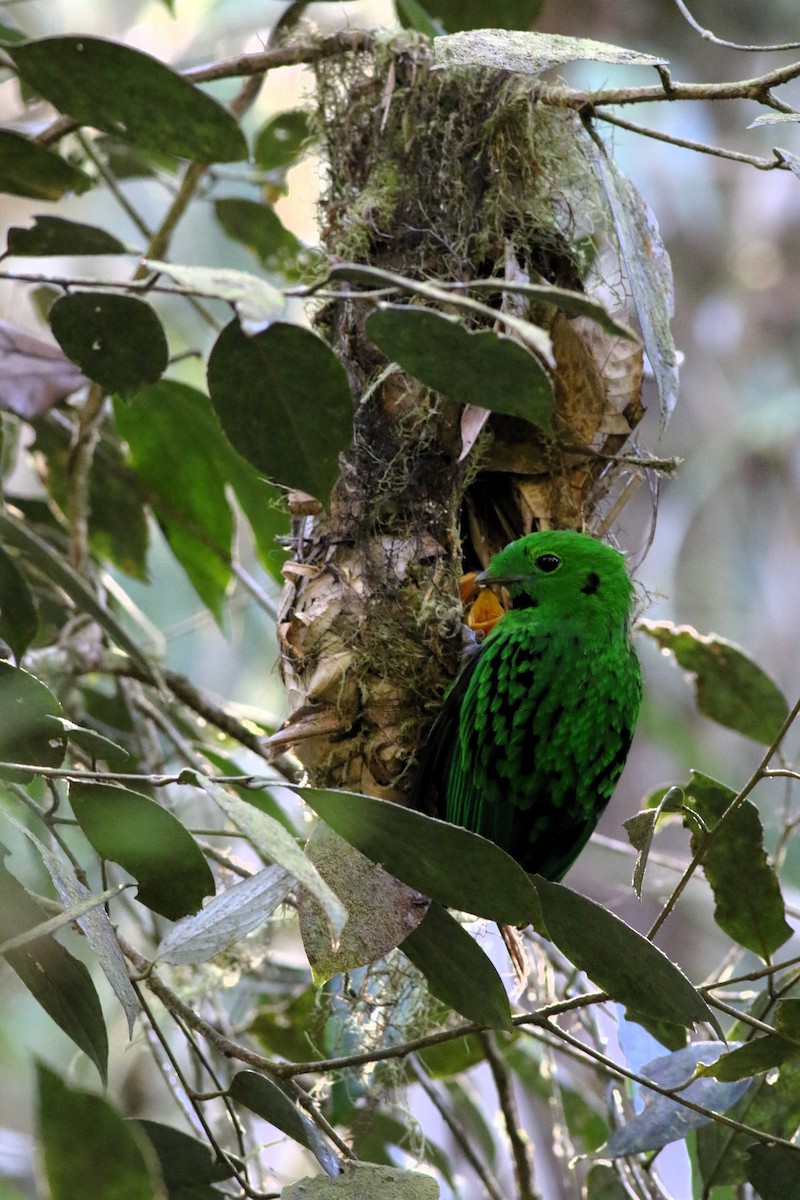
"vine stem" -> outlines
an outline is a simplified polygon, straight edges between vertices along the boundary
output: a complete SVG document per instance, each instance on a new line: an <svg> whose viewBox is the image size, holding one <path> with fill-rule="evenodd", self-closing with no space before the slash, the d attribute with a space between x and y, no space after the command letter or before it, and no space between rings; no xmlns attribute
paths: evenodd
<svg viewBox="0 0 800 1200"><path fill-rule="evenodd" d="M497 1046L496 1037L493 1032L483 1032L477 1035L492 1075L512 1154L519 1200L541 1200L534 1186L533 1149L531 1141L521 1124L509 1072Z"/></svg>

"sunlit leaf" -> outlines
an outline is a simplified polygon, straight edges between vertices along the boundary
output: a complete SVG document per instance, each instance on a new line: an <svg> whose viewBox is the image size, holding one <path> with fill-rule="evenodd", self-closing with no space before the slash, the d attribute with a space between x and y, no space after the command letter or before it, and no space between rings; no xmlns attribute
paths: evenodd
<svg viewBox="0 0 800 1200"><path fill-rule="evenodd" d="M261 169L270 171L285 170L291 166L301 157L310 136L310 127L308 115L302 110L290 110L278 114L270 119L255 135L253 146L253 156L256 163Z"/></svg>
<svg viewBox="0 0 800 1200"><path fill-rule="evenodd" d="M540 923L541 919L536 894L527 875L515 861L495 844L467 830L390 802L361 794L304 787L294 789L337 833L367 857L421 893L439 901L443 905L510 924Z"/></svg>
<svg viewBox="0 0 800 1200"><path fill-rule="evenodd" d="M107 1033L98 996L86 967L51 936L47 935L18 949L6 952L6 960L43 1009L62 1030L93 1062L105 1083L108 1051ZM47 914L0 861L0 942L4 943L46 920Z"/></svg>
<svg viewBox="0 0 800 1200"><path fill-rule="evenodd" d="M697 1112L681 1104L678 1100L644 1089L644 1108L615 1130L601 1151L604 1157L615 1157L656 1150L674 1141L684 1138L690 1129L697 1129L713 1120L712 1116ZM723 1048L723 1043L698 1042L646 1064L639 1073L665 1089L680 1088L679 1097L713 1111L725 1112L737 1102L748 1088L746 1083L723 1083L707 1079L698 1079L684 1087L694 1074L697 1065Z"/></svg>
<svg viewBox="0 0 800 1200"><path fill-rule="evenodd" d="M253 1071L247 1070L235 1073L228 1089L228 1095L310 1151L330 1177L338 1174L338 1159L310 1120L295 1104L279 1084Z"/></svg>
<svg viewBox="0 0 800 1200"><path fill-rule="evenodd" d="M128 253L126 246L115 237L103 229L57 216L37 214L33 218L35 224L31 227L11 227L8 232L6 249L8 254L19 256L77 255L98 255Z"/></svg>
<svg viewBox="0 0 800 1200"><path fill-rule="evenodd" d="M253 274L231 268L216 268L176 265L156 260L144 260L150 269L173 279L179 288L190 294L203 296L224 301L232 305L244 329L249 333L253 333L282 313L286 303L284 296L273 284Z"/></svg>
<svg viewBox="0 0 800 1200"><path fill-rule="evenodd" d="M563 885L534 876L546 927L551 938L563 953L596 984L617 1001L650 1017L688 1026L696 1022L707 1022L721 1034L717 1019L700 994L675 964L651 942L605 908Z"/></svg>
<svg viewBox="0 0 800 1200"><path fill-rule="evenodd" d="M74 291L56 301L50 311L49 320L53 334L64 352L80 367L84 374L110 392L126 395L159 378L168 365L168 345L162 325L153 308L146 302L133 297L84 291Z"/></svg>
<svg viewBox="0 0 800 1200"><path fill-rule="evenodd" d="M8 51L26 83L77 123L97 128L148 149L203 162L229 162L247 158L247 146L236 120L223 106L156 59L130 47L101 39L83 35L45 38L12 47Z"/></svg>
<svg viewBox="0 0 800 1200"><path fill-rule="evenodd" d="M227 950L264 922L285 899L294 883L292 876L281 867L271 865L248 878L234 884L212 898L199 913L181 919L173 925L162 940L155 955L155 959L177 964L194 964L205 962Z"/></svg>
<svg viewBox="0 0 800 1200"><path fill-rule="evenodd" d="M655 641L662 650L671 652L680 666L693 674L698 706L703 713L720 724L768 745L773 741L788 714L788 703L776 685L763 670L732 643L716 635L703 636L689 626L677 626L667 621L657 622L642 619L636 627Z"/></svg>
<svg viewBox="0 0 800 1200"><path fill-rule="evenodd" d="M482 28L435 38L433 48L435 61L450 66L477 66L532 75L537 75L555 66L580 61L606 62L623 65L656 67L667 64L663 58L589 39L516 30L500 31Z"/></svg>
<svg viewBox="0 0 800 1200"><path fill-rule="evenodd" d="M311 493L326 504L339 472L338 457L352 441L353 403L344 367L323 340L300 326L277 322L249 339L235 320L224 329L214 346L208 364L208 384L211 398L228 439L244 458L274 482Z"/></svg>
<svg viewBox="0 0 800 1200"><path fill-rule="evenodd" d="M402 944L403 951L425 977L432 994L467 1019L491 1028L512 1029L511 1014L508 996L499 974L489 958L464 928L439 904L432 902L421 924Z"/></svg>
<svg viewBox="0 0 800 1200"><path fill-rule="evenodd" d="M758 810L752 802L745 799L725 821L704 854L702 868L714 893L716 922L730 937L766 960L792 935L792 928L787 922L778 876L768 863L763 844L763 830ZM684 788L689 805L699 814L707 828L714 827L737 794L732 789L698 772L692 772L690 781ZM700 848L704 836L690 820L685 822L691 830L693 854Z"/></svg>
<svg viewBox="0 0 800 1200"><path fill-rule="evenodd" d="M461 403L479 405L492 411L522 418L551 433L554 395L550 377L536 358L516 342L487 329L470 334L458 319L424 307L383 304L367 318L366 332L388 357L431 388L450 396Z"/></svg>
<svg viewBox="0 0 800 1200"><path fill-rule="evenodd" d="M74 781L70 789L70 800L76 818L86 836L98 854L119 864L139 882L137 897L141 903L164 916L175 920L199 909L205 896L215 893L214 880L208 865L197 844L177 818L146 796L115 785Z"/></svg>
<svg viewBox="0 0 800 1200"><path fill-rule="evenodd" d="M162 1182L155 1155L147 1140L132 1123L125 1121L105 1098L67 1084L51 1069L40 1063L37 1067L38 1096L37 1107L37 1124L43 1155L43 1163L51 1200L72 1200L86 1194L88 1179L95 1195L113 1200L166 1200L167 1194Z"/></svg>
<svg viewBox="0 0 800 1200"><path fill-rule="evenodd" d="M82 193L93 185L89 176L43 145L11 130L0 128L0 192L43 200L55 201L68 192Z"/></svg>

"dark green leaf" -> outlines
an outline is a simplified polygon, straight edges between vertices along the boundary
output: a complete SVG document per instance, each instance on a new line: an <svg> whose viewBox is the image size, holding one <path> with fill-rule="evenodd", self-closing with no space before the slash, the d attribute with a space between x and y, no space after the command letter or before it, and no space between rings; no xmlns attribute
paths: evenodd
<svg viewBox="0 0 800 1200"><path fill-rule="evenodd" d="M0 762L26 764L50 768L60 767L66 751L66 738L59 724L63 711L59 702L46 686L29 673L6 662L0 661L0 758ZM3 777L27 781L33 777L31 773L10 769L2 772Z"/></svg>
<svg viewBox="0 0 800 1200"><path fill-rule="evenodd" d="M215 215L226 234L249 249L268 271L290 273L296 268L302 245L295 235L284 227L273 208L264 203L238 198L226 198L215 201Z"/></svg>
<svg viewBox="0 0 800 1200"><path fill-rule="evenodd" d="M614 1131L602 1151L604 1157L615 1157L655 1150L685 1137L688 1130L699 1128L713 1120L712 1116L699 1113L682 1105L679 1101L655 1092L645 1092L644 1109ZM698 1042L646 1064L639 1073L665 1089L680 1089L679 1097L714 1111L723 1112L732 1107L744 1094L748 1084L736 1083L722 1083L706 1079L697 1079L685 1086L692 1078L699 1063L715 1055L721 1047L721 1043Z"/></svg>
<svg viewBox="0 0 800 1200"><path fill-rule="evenodd" d="M613 1168L599 1163L591 1169L587 1177L585 1187L585 1200L630 1200L630 1194Z"/></svg>
<svg viewBox="0 0 800 1200"><path fill-rule="evenodd" d="M45 38L13 47L9 52L25 81L53 105L80 124L91 126L143 147L202 162L240 161L247 157L247 146L234 117L221 105L153 57L115 42L83 36Z"/></svg>
<svg viewBox="0 0 800 1200"><path fill-rule="evenodd" d="M290 167L301 157L310 136L308 115L303 110L290 110L274 116L259 130L254 139L253 156L256 163L261 169L271 171L275 170L284 171Z"/></svg>
<svg viewBox="0 0 800 1200"><path fill-rule="evenodd" d="M130 757L125 748L92 728L78 725L62 717L59 723L70 742L80 747L86 754L90 756L93 762L99 759L117 764L122 763Z"/></svg>
<svg viewBox="0 0 800 1200"><path fill-rule="evenodd" d="M261 1006L248 1030L270 1054L274 1054L294 1062L302 1062L314 1056L313 1033L317 1032L314 1028L314 1017L317 1012L318 990L311 985L297 995L288 999L282 997L279 1003Z"/></svg>
<svg viewBox="0 0 800 1200"><path fill-rule="evenodd" d="M338 1173L338 1159L312 1123L298 1108L279 1084L254 1071L244 1070L236 1073L228 1089L229 1096L249 1109L310 1151L316 1157L327 1174L332 1176Z"/></svg>
<svg viewBox="0 0 800 1200"><path fill-rule="evenodd" d="M687 1031L684 1025L662 1020L656 1020L630 1008L625 1011L626 1019L639 1025L645 1030L657 1041L670 1050L678 1050L685 1046L687 1041Z"/></svg>
<svg viewBox="0 0 800 1200"><path fill-rule="evenodd" d="M51 936L44 936L4 955L7 961L44 1010L62 1030L92 1060L105 1083L108 1052L107 1035L99 1000L87 968ZM42 923L48 916L0 861L0 942L4 942Z"/></svg>
<svg viewBox="0 0 800 1200"><path fill-rule="evenodd" d="M768 863L763 846L763 830L757 807L745 799L725 821L704 855L702 868L714 893L716 922L730 937L766 960L792 935L792 929L786 921L784 905L777 875ZM691 781L684 787L690 807L696 811L709 829L715 826L737 794L730 788L698 772L692 772ZM704 837L688 819L685 824L691 829L693 854L699 849Z"/></svg>
<svg viewBox="0 0 800 1200"><path fill-rule="evenodd" d="M38 617L33 595L15 560L0 545L0 639L6 642L17 662L35 637L38 627Z"/></svg>
<svg viewBox="0 0 800 1200"><path fill-rule="evenodd" d="M168 345L162 325L153 308L147 303L134 297L83 291L75 291L57 300L50 310L49 321L54 336L65 353L89 377L111 393L128 394L159 378L168 365Z"/></svg>
<svg viewBox="0 0 800 1200"><path fill-rule="evenodd" d="M615 226L628 284L642 334L645 349L659 392L662 430L666 424L677 402L679 391L677 355L670 327L674 306L674 298L671 263L661 237L655 217L632 182L624 176L601 148L595 155L596 169L604 190ZM654 65L664 60L651 60Z"/></svg>
<svg viewBox="0 0 800 1200"><path fill-rule="evenodd" d="M726 1082L747 1079L777 1067L789 1059L800 1057L800 1046L777 1035L757 1037L702 1067L699 1074Z"/></svg>
<svg viewBox="0 0 800 1200"><path fill-rule="evenodd" d="M511 1011L505 987L492 962L465 929L439 904L433 901L419 927L402 943L401 948L425 977L432 994L467 1019L491 1028L511 1029Z"/></svg>
<svg viewBox="0 0 800 1200"><path fill-rule="evenodd" d="M197 915L185 917L172 926L161 942L155 956L158 960L180 964L194 964L207 961L228 949L265 921L284 900L293 886L293 877L274 864L218 893Z"/></svg>
<svg viewBox="0 0 800 1200"><path fill-rule="evenodd" d="M114 642L123 649L141 666L150 680L157 676L136 639L132 638L109 611L100 602L83 579L50 545L31 530L24 521L4 512L0 512L0 535L6 542L22 550L46 576L66 592L80 611L88 613L104 628Z"/></svg>
<svg viewBox="0 0 800 1200"><path fill-rule="evenodd" d="M126 789L106 784L73 782L70 789L70 798L75 816L88 840L102 857L116 862L137 879L139 900L149 908L173 920L198 911L204 897L214 893L214 880L206 861L194 840L179 821L157 803L144 796Z"/></svg>
<svg viewBox="0 0 800 1200"><path fill-rule="evenodd" d="M45 1171L51 1200L74 1200L87 1194L87 1181L91 1181L91 1192L104 1200L167 1200L153 1149L132 1123L124 1121L117 1111L104 1098L66 1084L49 1068L40 1063L37 1067L38 1094L37 1121Z"/></svg>
<svg viewBox="0 0 800 1200"><path fill-rule="evenodd" d="M165 1184L171 1196L179 1188L216 1182L230 1178L234 1167L227 1162L216 1159L207 1144L175 1128L148 1119L138 1119L125 1122L132 1128L143 1133L156 1152ZM241 1170L242 1164L240 1160L231 1155L232 1163Z"/></svg>
<svg viewBox="0 0 800 1200"><path fill-rule="evenodd" d="M569 36L513 30L506 33L485 28L473 29L468 27L464 32L437 38L434 42L434 57L437 62L451 65L487 67L496 70L514 71L529 75L537 75L555 66L578 61L608 62L623 65L635 65L653 67L667 64L665 59L586 38L574 38Z"/></svg>
<svg viewBox="0 0 800 1200"><path fill-rule="evenodd" d="M800 1122L800 1062L788 1062L783 1064L775 1079L769 1082L762 1075L728 1115L764 1132L785 1138L793 1137ZM753 1137L711 1123L698 1132L696 1145L698 1165L704 1182L710 1185L738 1184L745 1182L747 1175L747 1155Z"/></svg>
<svg viewBox="0 0 800 1200"><path fill-rule="evenodd" d="M232 575L230 563L233 519L225 490L229 481L227 467L231 454L209 402L202 393L177 381L163 380L138 392L130 402L118 402L115 407L117 426L128 444L131 463L150 493L150 503L171 548L198 593L218 621L222 620L223 608Z"/></svg>
<svg viewBox="0 0 800 1200"><path fill-rule="evenodd" d="M534 876L546 927L552 940L573 963L614 999L649 1017L687 1026L697 1022L707 1022L722 1035L716 1018L699 993L674 963L651 942L603 907L566 887Z"/></svg>
<svg viewBox="0 0 800 1200"><path fill-rule="evenodd" d="M767 745L773 741L789 712L786 699L771 679L735 645L715 635L702 636L689 626L676 626L670 622L657 622L641 620L636 627L653 639L661 648L672 652L680 666L694 674L698 707L707 716L721 724Z"/></svg>
<svg viewBox="0 0 800 1200"><path fill-rule="evenodd" d="M57 200L67 192L82 193L92 186L92 181L87 175L44 146L10 130L0 128L0 192L30 197L41 200Z"/></svg>
<svg viewBox="0 0 800 1200"><path fill-rule="evenodd" d="M759 1196L760 1200L789 1200L789 1197L800 1195L800 1146L794 1151L782 1146L768 1146L761 1143L750 1145L748 1152L747 1178Z"/></svg>
<svg viewBox="0 0 800 1200"><path fill-rule="evenodd" d="M490 330L469 333L458 319L418 305L384 305L369 315L366 324L367 334L387 356L430 388L448 395L461 403L477 405L503 414L520 417L550 433L554 403L553 387L548 374L536 358L519 344Z"/></svg>
<svg viewBox="0 0 800 1200"><path fill-rule="evenodd" d="M39 214L34 216L34 226L29 228L13 227L8 232L7 253L19 256L77 255L119 254L128 252L123 243L101 228L76 222L60 217Z"/></svg>
<svg viewBox="0 0 800 1200"><path fill-rule="evenodd" d="M300 326L277 322L248 339L236 320L224 328L211 353L208 366L208 384L211 398L228 439L245 459L276 483L308 492L326 504L338 474L338 456L352 441L352 399L344 368L325 342Z"/></svg>
<svg viewBox="0 0 800 1200"><path fill-rule="evenodd" d="M431 1078L445 1078L461 1075L473 1066L483 1061L486 1055L476 1036L468 1035L464 1037L432 1045L419 1052L419 1056Z"/></svg>
<svg viewBox="0 0 800 1200"><path fill-rule="evenodd" d="M298 794L345 840L407 884L444 905L509 924L533 924L541 928L541 916L535 892L527 875L513 859L493 843L464 829L386 801L356 793L297 787Z"/></svg>
<svg viewBox="0 0 800 1200"><path fill-rule="evenodd" d="M14 44L26 40L25 34L17 27L9 23L8 19L4 15L4 19L0 24L0 43Z"/></svg>
<svg viewBox="0 0 800 1200"><path fill-rule="evenodd" d="M505 29L528 29L536 19L542 7L543 0L496 0L489 6L482 0L426 0L424 7L437 18L437 25L441 22L445 30L450 33L471 29L483 29L490 27ZM420 29L420 25L411 21L408 0L395 0L401 22L406 27ZM421 32L428 33L427 29L421 27Z"/></svg>

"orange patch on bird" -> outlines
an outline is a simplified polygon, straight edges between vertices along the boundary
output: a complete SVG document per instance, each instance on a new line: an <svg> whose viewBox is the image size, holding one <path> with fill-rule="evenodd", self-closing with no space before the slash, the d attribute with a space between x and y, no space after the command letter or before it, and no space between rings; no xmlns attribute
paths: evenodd
<svg viewBox="0 0 800 1200"><path fill-rule="evenodd" d="M477 597L467 613L466 620L468 627L479 636L486 636L502 618L505 614L505 611L494 593L489 588L479 592Z"/></svg>

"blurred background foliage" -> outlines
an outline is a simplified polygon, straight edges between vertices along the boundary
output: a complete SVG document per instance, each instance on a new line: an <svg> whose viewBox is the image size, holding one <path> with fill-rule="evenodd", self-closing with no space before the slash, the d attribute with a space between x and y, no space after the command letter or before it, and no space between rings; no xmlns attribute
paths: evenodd
<svg viewBox="0 0 800 1200"><path fill-rule="evenodd" d="M800 181L789 171L766 172L609 128L604 131L617 161L653 207L673 263L675 282L674 338L682 356L680 403L665 433L659 437L651 384L650 411L637 436L640 448L684 460L679 473L653 494L645 484L623 515L618 537L632 559L646 617L691 624L702 634L715 632L742 645L793 700L798 688L800 543L800 343L796 335L800 290ZM124 578L124 588L164 638L165 663L218 695L279 720L283 710L273 621L241 583L234 584L223 621L216 624L153 526L145 580ZM0 6L0 12L32 38L81 30L124 42L184 68L261 48L285 6L272 0L158 3L105 0L27 0ZM622 823L657 786L685 780L692 767L740 787L762 755L761 747L712 723L697 713L691 688L673 662L641 637L646 701L626 773L599 830L619 840ZM703 81L749 78L790 60L798 53L747 53L710 44L692 30L671 0L634 0L630 3L545 0L536 29L611 42L668 58L674 79ZM0 1125L29 1130L32 1052L63 1067L73 1052L61 1033L37 1015L20 987L4 989L0 1044ZM734 102L638 106L634 120L669 134L768 157L776 144L800 155L798 125L749 129L756 106ZM571 874L571 885L601 901L638 928L646 930L675 879L669 869L651 866L646 901L639 905L628 887L632 863L600 838L591 845ZM271 272L273 248L254 253L229 235L202 201L193 204L170 246L172 261ZM798 36L796 5L789 0L766 5L698 0L693 14L720 37L743 43L771 43ZM707 885L697 880L660 942L694 979L703 977L725 943L707 917L710 905ZM3 228L28 224L32 213L54 213L108 229L125 243L142 247L142 234L100 190L51 205L5 194L0 199ZM313 250L321 165L312 153L276 176L265 193L287 231ZM169 299L158 306L174 353L187 355L171 375L202 388L201 350L208 349L210 331L185 303ZM305 105L311 82L304 67L272 72L244 124L250 137L274 116ZM361 1L309 5L306 16L324 30L394 24L392 4ZM42 309L54 297L47 289L0 280L0 317L40 334ZM161 218L169 185L162 177L133 177L124 186L131 203L149 225ZM167 1106L147 1069L115 1067L127 1108ZM602 64L578 64L564 70L570 83L584 87L641 82L641 74ZM781 786L773 783L755 794L773 843L786 817ZM252 199L256 194L240 169L214 167L228 199ZM243 530L240 537L241 562L260 587L277 593ZM800 849L790 839L783 877L786 901L798 903ZM7 76L0 85L0 120L17 112L17 83ZM688 836L675 825L659 835L658 850L685 853ZM228 79L208 88L221 101L230 101L239 83ZM14 490L40 495L37 480L21 474ZM685 1167L676 1157L676 1195L683 1194ZM14 852L33 871L34 855L21 845ZM61 261L55 269L82 274L74 261ZM800 83L789 86L786 98L800 102Z"/></svg>

